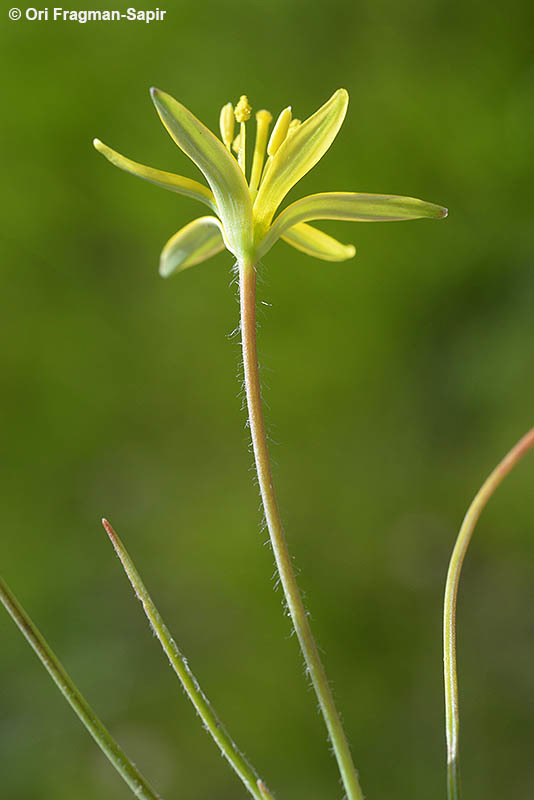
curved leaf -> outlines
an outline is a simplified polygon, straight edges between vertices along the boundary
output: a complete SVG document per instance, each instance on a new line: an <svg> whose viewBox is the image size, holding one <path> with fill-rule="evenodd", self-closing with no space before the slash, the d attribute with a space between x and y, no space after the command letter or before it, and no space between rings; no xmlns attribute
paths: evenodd
<svg viewBox="0 0 534 800"><path fill-rule="evenodd" d="M191 267L204 261L226 248L221 231L220 221L216 217L206 216L197 219L186 225L170 238L164 247L160 257L159 272L162 277L167 277L176 272Z"/></svg>
<svg viewBox="0 0 534 800"><path fill-rule="evenodd" d="M93 144L96 150L102 154L110 162L121 169L161 187L193 198L208 205L213 211L217 210L214 196L210 189L197 181L168 172L146 166L127 158L106 145L98 139L94 139Z"/></svg>
<svg viewBox="0 0 534 800"><path fill-rule="evenodd" d="M401 221L422 218L440 219L446 217L448 212L446 208L414 198L393 195L363 194L344 192L311 195L296 201L278 215L269 231L258 247L259 258L268 251L279 237L283 235L289 228L299 223L319 219L328 219L369 222L388 221Z"/></svg>
<svg viewBox="0 0 534 800"><path fill-rule="evenodd" d="M263 237L278 206L288 192L322 157L331 145L343 122L348 104L348 93L343 89L339 89L322 107L295 129L291 136L287 137L276 152L262 181L254 206L258 242Z"/></svg>
<svg viewBox="0 0 534 800"><path fill-rule="evenodd" d="M287 230L281 237L285 241L292 246L308 255L327 261L337 262L347 260L351 258L355 255L356 250L353 245L345 245L341 243L334 238L310 225L304 223L300 223Z"/></svg>
<svg viewBox="0 0 534 800"><path fill-rule="evenodd" d="M217 211L222 221L229 246L233 253L241 257L249 257L252 246L252 209L248 188L242 172L235 159L227 150L219 139L184 106L169 95L153 87L151 94L158 113L165 127L178 146L190 157L205 176L214 194L217 206Z"/></svg>

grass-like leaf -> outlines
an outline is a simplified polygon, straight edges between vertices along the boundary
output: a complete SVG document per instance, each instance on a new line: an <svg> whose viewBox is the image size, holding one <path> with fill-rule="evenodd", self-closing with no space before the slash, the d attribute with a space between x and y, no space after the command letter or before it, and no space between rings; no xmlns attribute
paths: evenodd
<svg viewBox="0 0 534 800"><path fill-rule="evenodd" d="M103 518L102 523L123 566L137 597L141 601L143 608L152 628L169 660L185 691L203 722L205 727L255 800L265 800L265 795L259 787L257 773L246 760L222 725L179 649L160 615L130 557L121 541L108 521Z"/></svg>
<svg viewBox="0 0 534 800"><path fill-rule="evenodd" d="M534 445L534 427L514 446L488 477L473 500L465 516L452 553L447 576L444 604L444 677L446 720L447 764L447 783L449 800L459 800L458 745L459 737L459 711L456 654L456 608L459 583L463 564L472 535L478 520L484 508L496 489L519 461Z"/></svg>
<svg viewBox="0 0 534 800"><path fill-rule="evenodd" d="M22 606L0 577L0 600L35 652L63 695L96 742L127 784L135 796L143 800L159 800L159 795L152 789L132 762L128 758L81 694Z"/></svg>

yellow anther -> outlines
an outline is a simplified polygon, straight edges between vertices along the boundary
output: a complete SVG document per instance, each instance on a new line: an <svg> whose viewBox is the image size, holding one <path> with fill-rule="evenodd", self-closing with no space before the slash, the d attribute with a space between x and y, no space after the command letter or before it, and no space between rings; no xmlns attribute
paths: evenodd
<svg viewBox="0 0 534 800"><path fill-rule="evenodd" d="M271 135L267 148L267 152L269 156L274 156L287 135L292 116L291 107L287 107L280 113Z"/></svg>
<svg viewBox="0 0 534 800"><path fill-rule="evenodd" d="M219 123L222 141L229 150L233 140L235 122L233 105L229 102L221 108Z"/></svg>
<svg viewBox="0 0 534 800"><path fill-rule="evenodd" d="M258 125L265 124L267 125L271 123L273 118L271 113L267 110L263 109L256 113L256 120Z"/></svg>
<svg viewBox="0 0 534 800"><path fill-rule="evenodd" d="M238 162L244 174L245 174L246 162L246 137L245 122L250 118L252 109L246 96L242 94L235 108L234 113L236 121L240 124L240 131L237 155L238 157ZM235 140L233 145L235 147Z"/></svg>
<svg viewBox="0 0 534 800"><path fill-rule="evenodd" d="M297 119L293 119L290 124L288 130L286 139L290 137L297 131L301 124L301 120Z"/></svg>
<svg viewBox="0 0 534 800"><path fill-rule="evenodd" d="M241 134L239 132L236 137L234 139L231 146L233 151L237 154L239 153L240 145Z"/></svg>
<svg viewBox="0 0 534 800"><path fill-rule="evenodd" d="M256 136L253 160L249 187L252 198L254 199L259 185L262 171L267 141L269 126L272 120L272 114L268 111L263 109L256 113L256 120L257 124L256 131Z"/></svg>
<svg viewBox="0 0 534 800"><path fill-rule="evenodd" d="M238 123L246 122L250 118L252 110L251 106L249 105L248 98L244 95L242 95L239 100L235 108L235 118Z"/></svg>

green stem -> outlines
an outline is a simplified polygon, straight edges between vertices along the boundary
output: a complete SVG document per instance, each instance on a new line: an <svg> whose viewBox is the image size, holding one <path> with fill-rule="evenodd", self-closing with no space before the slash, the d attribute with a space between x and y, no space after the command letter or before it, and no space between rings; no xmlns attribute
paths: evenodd
<svg viewBox="0 0 534 800"><path fill-rule="evenodd" d="M256 273L254 264L244 262L239 265L240 281L241 329L245 385L250 429L261 496L275 559L290 614L313 686L315 690L337 761L347 796L351 800L363 800L363 795L343 728L309 623L307 615L296 580L284 534L273 484L263 416L256 344Z"/></svg>
<svg viewBox="0 0 534 800"><path fill-rule="evenodd" d="M175 642L170 632L163 621L126 549L108 521L104 519L102 523L122 564L129 580L159 641L184 689L208 731L248 790L256 800L264 800L258 784L258 775L248 763L220 722Z"/></svg>
<svg viewBox="0 0 534 800"><path fill-rule="evenodd" d="M260 780L258 780L257 785L263 799L264 800L274 800L274 799L267 786Z"/></svg>
<svg viewBox="0 0 534 800"><path fill-rule="evenodd" d="M30 618L5 583L0 577L0 599L8 612L35 652L63 695L101 749L135 795L142 800L158 800L159 796L151 788L136 767L133 765L85 700Z"/></svg>
<svg viewBox="0 0 534 800"><path fill-rule="evenodd" d="M465 516L453 550L448 571L445 591L443 636L444 646L444 685L445 695L448 791L448 800L459 800L458 750L459 734L459 711L456 657L456 610L458 590L462 567L473 532L484 507L499 485L529 449L534 447L534 427L514 446L488 477L476 495Z"/></svg>
<svg viewBox="0 0 534 800"><path fill-rule="evenodd" d="M459 771L458 760L448 761L447 766L447 796L448 800L459 800L460 796L459 781Z"/></svg>

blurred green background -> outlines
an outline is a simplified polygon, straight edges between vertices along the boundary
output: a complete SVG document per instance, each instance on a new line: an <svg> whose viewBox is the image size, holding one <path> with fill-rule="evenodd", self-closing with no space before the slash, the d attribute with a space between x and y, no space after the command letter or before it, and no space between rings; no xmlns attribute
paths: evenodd
<svg viewBox="0 0 534 800"><path fill-rule="evenodd" d="M445 796L440 606L447 562L460 520L475 490L500 457L533 422L534 269L533 202L534 67L531 2L486 3L479 0L369 0L226 2L185 0L168 8L163 23L52 23L2 20L4 155L2 306L2 572L89 699L127 751L167 800L236 799L245 793L205 734L154 640L98 520L106 514L122 536L170 626L220 715L280 800L341 797L334 764L273 579L272 555L265 541L241 404L236 292L228 253L167 282L157 276L159 250L176 229L203 212L199 205L118 172L91 148L94 136L141 162L196 178L198 172L166 135L149 101L150 84L171 92L215 130L220 106L246 92L254 106L307 116L342 85L352 96L346 121L328 156L291 192L291 198L326 189L388 192L421 197L450 207L448 221L381 225L325 224L324 229L359 248L356 259L339 265L315 261L279 242L262 268L260 349L276 478L290 545L368 799L426 800ZM459 608L463 786L469 800L533 797L532 744L534 725L533 458L506 481L484 516L466 567ZM126 799L130 794L65 704L6 614L0 615L0 769L3 796L9 800Z"/></svg>

